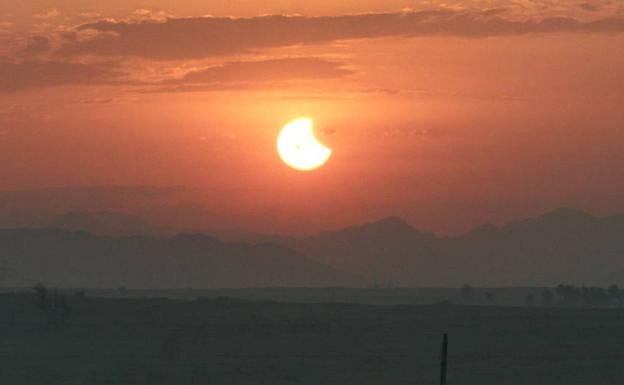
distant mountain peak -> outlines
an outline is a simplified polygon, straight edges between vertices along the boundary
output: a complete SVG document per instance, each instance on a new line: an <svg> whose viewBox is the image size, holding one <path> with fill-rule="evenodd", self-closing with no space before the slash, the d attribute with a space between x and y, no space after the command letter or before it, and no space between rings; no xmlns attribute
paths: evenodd
<svg viewBox="0 0 624 385"><path fill-rule="evenodd" d="M215 237L207 234L201 233L193 233L183 232L177 234L170 239L175 242L194 243L203 243L220 244L224 242Z"/></svg>
<svg viewBox="0 0 624 385"><path fill-rule="evenodd" d="M390 216L375 221L369 224L369 226L392 227L399 228L408 228L414 230L412 226L400 217L398 216ZM367 225L362 225L365 226Z"/></svg>
<svg viewBox="0 0 624 385"><path fill-rule="evenodd" d="M348 242L357 242L358 239L362 240L381 239L389 240L406 239L416 239L433 236L432 234L419 231L398 216L390 216L372 222L345 227L339 230L323 232L309 238L307 240L324 238L337 240L346 235Z"/></svg>
<svg viewBox="0 0 624 385"><path fill-rule="evenodd" d="M465 234L465 236L492 236L496 235L499 231L499 227L493 224L489 223L485 224L483 224L476 227L472 229L472 230Z"/></svg>
<svg viewBox="0 0 624 385"><path fill-rule="evenodd" d="M595 217L588 213L579 209L570 208L562 207L550 211L543 214L537 218L538 220L555 221L559 222L586 221L595 219Z"/></svg>
<svg viewBox="0 0 624 385"><path fill-rule="evenodd" d="M353 273L346 273L311 260L290 248L267 244L261 245L227 244L205 234L181 234L171 238L141 237L119 237L101 236L58 229L0 230L0 251L10 250L6 261L19 285L43 282L47 285L61 287L111 287L128 286L142 288L259 287L291 286L298 287L360 285L364 282Z"/></svg>
<svg viewBox="0 0 624 385"><path fill-rule="evenodd" d="M392 234L396 235L407 234L412 235L421 233L401 218L397 216L390 216L375 221L363 224L347 227L337 232L339 233L344 232L350 233L355 232L365 234Z"/></svg>

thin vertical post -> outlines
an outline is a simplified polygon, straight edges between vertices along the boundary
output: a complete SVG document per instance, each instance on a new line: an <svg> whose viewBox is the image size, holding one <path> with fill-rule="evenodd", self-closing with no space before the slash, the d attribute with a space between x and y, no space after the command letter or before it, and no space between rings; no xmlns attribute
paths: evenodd
<svg viewBox="0 0 624 385"><path fill-rule="evenodd" d="M441 355L440 378L440 385L446 385L447 371L447 364L448 342L448 334L444 332L441 350Z"/></svg>

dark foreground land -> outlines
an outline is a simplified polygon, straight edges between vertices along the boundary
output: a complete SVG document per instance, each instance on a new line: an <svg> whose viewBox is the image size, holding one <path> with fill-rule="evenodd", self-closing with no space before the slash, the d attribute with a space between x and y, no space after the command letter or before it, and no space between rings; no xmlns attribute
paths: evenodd
<svg viewBox="0 0 624 385"><path fill-rule="evenodd" d="M52 318L40 307L34 294L1 294L0 299L0 384L50 385L129 384L135 385L184 384L318 384L355 385L378 384L437 384L441 334L449 332L449 384L516 384L521 385L624 384L624 309L531 308L445 305L404 305L382 306L335 304L304 304L238 300L224 298L195 300L68 297L63 317Z"/></svg>

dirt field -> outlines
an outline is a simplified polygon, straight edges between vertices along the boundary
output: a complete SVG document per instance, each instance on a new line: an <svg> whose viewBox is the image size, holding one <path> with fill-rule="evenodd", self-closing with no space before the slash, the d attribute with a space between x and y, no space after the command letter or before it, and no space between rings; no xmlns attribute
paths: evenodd
<svg viewBox="0 0 624 385"><path fill-rule="evenodd" d="M33 294L2 294L0 298L0 383L13 385L166 384L267 384L354 385L377 384L437 384L441 334L450 333L448 383L465 385L624 384L624 309L583 309L440 305L400 305L384 306L333 304L303 304L223 299L186 300L68 297L70 313L65 321L49 322Z"/></svg>

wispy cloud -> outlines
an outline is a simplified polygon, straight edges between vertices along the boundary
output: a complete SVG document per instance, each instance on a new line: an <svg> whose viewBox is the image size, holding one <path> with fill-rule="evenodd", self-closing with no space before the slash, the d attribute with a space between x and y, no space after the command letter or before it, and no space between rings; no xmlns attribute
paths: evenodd
<svg viewBox="0 0 624 385"><path fill-rule="evenodd" d="M430 11L384 13L315 17L274 15L248 18L217 18L213 17L169 18L160 21L148 20L116 21L104 20L79 26L73 31L75 36L85 33L91 34L89 39L68 38L60 53L67 55L133 56L154 59L186 59L249 53L261 49L308 44L324 43L340 40L374 38L395 36L400 37L447 35L467 37L557 33L561 32L576 33L624 32L624 19L609 18L586 22L567 17L523 20L507 20L499 16L502 10L473 11L436 10Z"/></svg>
<svg viewBox="0 0 624 385"><path fill-rule="evenodd" d="M201 68L188 71L179 77L172 78L170 74L162 74L162 80L144 81L130 80L117 64L109 62L101 63L75 63L56 61L31 60L20 62L0 62L0 91L11 92L36 88L71 85L102 84L134 85L143 87L139 92L145 93L158 92L184 92L257 88L267 88L284 87L290 82L346 77L354 72L342 63L314 57L299 57L250 61L228 62L222 65ZM114 102L106 98L96 102L100 103ZM37 51L32 47L31 52Z"/></svg>
<svg viewBox="0 0 624 385"><path fill-rule="evenodd" d="M118 80L119 72L116 65L108 63L102 64L86 64L48 61L28 61L19 63L5 62L0 62L0 91L9 92L28 89L52 86L87 84L103 84L114 83Z"/></svg>
<svg viewBox="0 0 624 385"><path fill-rule="evenodd" d="M280 81L310 79L336 78L345 76L354 72L346 68L345 64L314 57L301 57L297 58L285 58L256 61L249 61L229 62L222 65L205 68L188 72L182 78L170 81L172 83L223 83Z"/></svg>
<svg viewBox="0 0 624 385"><path fill-rule="evenodd" d="M602 5L595 3L591 3L587 2L585 3L579 3L578 6L582 9L586 11L595 12L600 10L601 6Z"/></svg>
<svg viewBox="0 0 624 385"><path fill-rule="evenodd" d="M136 9L132 14L132 20L151 21L165 21L170 18L174 16L163 11L155 11L147 9Z"/></svg>
<svg viewBox="0 0 624 385"><path fill-rule="evenodd" d="M127 97L106 97L102 98L92 98L82 99L79 103L86 104L111 104L127 102L131 101L134 99Z"/></svg>
<svg viewBox="0 0 624 385"><path fill-rule="evenodd" d="M28 41L28 42L19 52L20 56L28 57L32 57L41 54L46 53L51 50L52 46L50 41L47 37L43 36L32 36Z"/></svg>
<svg viewBox="0 0 624 385"><path fill-rule="evenodd" d="M254 60L253 57L266 57L272 49L303 45L325 44L343 40L435 36L477 37L564 33L624 33L624 19L616 17L585 22L570 17L515 19L506 19L508 9L504 8L477 10L447 8L434 10L360 14L316 17L275 15L244 18L190 17L176 18L165 13L139 9L126 20L101 20L80 25L73 28L59 28L56 33L42 33L23 39L22 47L14 52L12 58L0 59L0 91L8 92L41 87L84 84L131 84L143 86L142 92L183 92L282 86L289 82L346 77L355 71L344 63L317 57L302 57ZM191 62L195 69L182 71L179 60L198 59ZM206 66L206 61L216 58L224 64ZM51 10L41 14L53 17L57 12ZM242 56L246 61L228 61Z"/></svg>
<svg viewBox="0 0 624 385"><path fill-rule="evenodd" d="M52 19L57 17L61 15L61 11L57 8L54 8L47 10L33 15L33 18L40 19Z"/></svg>

